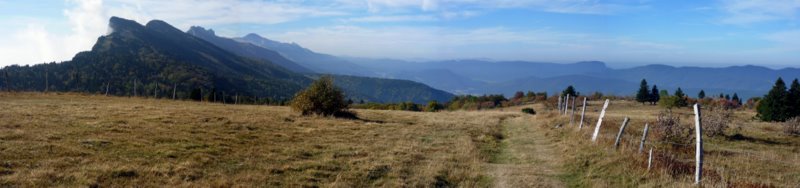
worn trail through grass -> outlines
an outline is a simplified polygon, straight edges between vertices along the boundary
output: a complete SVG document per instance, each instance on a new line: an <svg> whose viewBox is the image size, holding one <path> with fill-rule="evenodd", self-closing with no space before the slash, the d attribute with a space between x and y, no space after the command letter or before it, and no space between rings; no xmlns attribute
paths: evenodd
<svg viewBox="0 0 800 188"><path fill-rule="evenodd" d="M541 127L543 122L538 120L533 116L522 116L517 118L507 119L504 123L504 132L505 138L502 144L502 150L496 157L489 166L489 175L494 181L493 187L565 187L559 178L562 173L560 169L558 152L553 142L546 136Z"/></svg>

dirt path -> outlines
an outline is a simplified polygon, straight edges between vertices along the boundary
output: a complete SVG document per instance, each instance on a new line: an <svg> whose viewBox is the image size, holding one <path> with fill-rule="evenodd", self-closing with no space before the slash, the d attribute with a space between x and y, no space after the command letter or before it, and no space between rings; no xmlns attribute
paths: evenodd
<svg viewBox="0 0 800 188"><path fill-rule="evenodd" d="M543 132L539 131L539 126L533 116L524 116L506 120L504 126L506 139L503 140L504 147L502 151L495 162L489 165L489 175L494 181L493 187L564 187L564 185L558 177L560 173L560 166L557 160L559 157L556 148Z"/></svg>

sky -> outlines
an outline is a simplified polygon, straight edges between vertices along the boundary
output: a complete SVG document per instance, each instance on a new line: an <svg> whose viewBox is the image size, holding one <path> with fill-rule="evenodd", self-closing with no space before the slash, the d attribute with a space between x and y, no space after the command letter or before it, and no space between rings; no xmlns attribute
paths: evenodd
<svg viewBox="0 0 800 188"><path fill-rule="evenodd" d="M649 64L716 67L749 64L775 68L800 67L800 0L550 0L249 0L0 0L0 59L0 67L13 64L31 64L70 60L77 52L90 50L98 37L108 32L108 19L113 16L131 19L143 24L152 19L163 20L183 30L195 25L213 29L221 36L234 37L255 33L274 40L297 43L314 51L342 56L420 60L467 59L517 60L564 63L583 61L603 61L612 66L621 67Z"/></svg>

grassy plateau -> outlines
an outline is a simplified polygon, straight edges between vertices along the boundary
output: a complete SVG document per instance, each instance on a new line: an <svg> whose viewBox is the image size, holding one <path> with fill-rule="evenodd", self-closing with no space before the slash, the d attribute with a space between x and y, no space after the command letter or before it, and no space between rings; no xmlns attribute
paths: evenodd
<svg viewBox="0 0 800 188"><path fill-rule="evenodd" d="M569 116L560 115L542 103L486 111L418 112L372 110L356 110L359 120L301 116L287 107L225 104L138 98L114 97L66 93L0 93L0 187L130 187L461 187L693 187L693 146L675 147L652 141L646 148L654 148L654 167L648 171L646 152L638 153L638 146L644 124L653 122L662 108L628 101L611 101L597 143L590 140L601 105L599 101L590 102L583 129L578 129L579 112L571 124ZM755 114L750 110L734 111L731 127L721 136L704 138L706 158L703 185L711 187L796 187L800 185L800 138L782 134L779 123L765 123L751 119ZM613 148L614 138L624 117L632 118L618 149ZM673 109L683 124L690 127L693 116L689 108ZM519 111L524 107L533 107L539 114L528 115Z"/></svg>

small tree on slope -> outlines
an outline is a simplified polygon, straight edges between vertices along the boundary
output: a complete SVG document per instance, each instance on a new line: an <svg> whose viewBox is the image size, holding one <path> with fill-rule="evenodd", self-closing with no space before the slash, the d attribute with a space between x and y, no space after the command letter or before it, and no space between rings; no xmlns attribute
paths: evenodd
<svg viewBox="0 0 800 188"><path fill-rule="evenodd" d="M343 92L338 88L334 86L332 77L328 76L323 76L313 83L307 88L297 93L291 102L291 108L296 111L300 112L304 115L311 115L313 114L325 116L330 116L345 112L349 105L345 101Z"/></svg>
<svg viewBox="0 0 800 188"><path fill-rule="evenodd" d="M637 102L641 102L643 104L646 102L650 102L651 100L650 94L648 89L649 87L646 80L644 79L643 79L640 84L640 87L636 95L636 100Z"/></svg>

